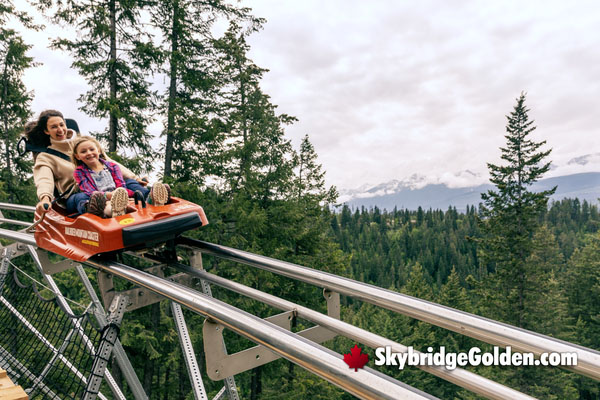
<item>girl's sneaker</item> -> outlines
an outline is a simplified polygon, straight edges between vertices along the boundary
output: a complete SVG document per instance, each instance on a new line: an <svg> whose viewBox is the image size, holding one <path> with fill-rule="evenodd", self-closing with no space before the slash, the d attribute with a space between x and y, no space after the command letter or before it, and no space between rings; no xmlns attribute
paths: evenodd
<svg viewBox="0 0 600 400"><path fill-rule="evenodd" d="M106 205L106 198L103 192L93 192L87 205L87 212L100 217L100 218L104 218L104 212Z"/></svg>
<svg viewBox="0 0 600 400"><path fill-rule="evenodd" d="M166 203L168 204L170 200L171 196L171 189L169 184L164 183L163 185L164 185L167 191L167 201Z"/></svg>
<svg viewBox="0 0 600 400"><path fill-rule="evenodd" d="M168 190L165 184L158 182L155 183L150 192L150 198L152 205L157 206L161 206L165 205L168 201L170 196L169 197L170 188Z"/></svg>
<svg viewBox="0 0 600 400"><path fill-rule="evenodd" d="M126 213L128 202L128 194L126 189L122 187L118 187L112 194L111 201L112 217L123 215Z"/></svg>

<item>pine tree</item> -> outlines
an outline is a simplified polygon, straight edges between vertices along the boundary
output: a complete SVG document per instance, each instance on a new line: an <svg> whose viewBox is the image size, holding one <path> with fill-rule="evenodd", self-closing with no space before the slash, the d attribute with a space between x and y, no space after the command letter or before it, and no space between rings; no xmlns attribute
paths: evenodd
<svg viewBox="0 0 600 400"><path fill-rule="evenodd" d="M223 1L202 2L185 0L171 0L158 2L151 8L153 25L162 32L161 58L165 61L161 69L168 77L168 88L159 107L161 113L166 119L163 133L166 137L165 150L164 176L186 181L193 180L202 185L206 175L218 174L220 153L223 143L224 126L218 113L220 100L218 95L222 85L221 69L216 60L212 27L219 18L232 20L238 23L248 22L254 31L258 29L263 20L251 16L247 8L233 6Z"/></svg>
<svg viewBox="0 0 600 400"><path fill-rule="evenodd" d="M154 107L155 95L151 90L147 77L152 74L158 55L152 41L152 37L147 33L141 16L143 0L122 1L112 0L69 2L42 0L43 8L53 10L52 21L77 29L77 35L74 39L58 38L52 41L52 48L68 51L74 58L73 66L88 82L90 89L79 97L79 101L83 104L81 109L89 115L98 118L108 118L108 127L97 136L108 141L108 152L114 153L120 150L130 151L142 161L147 169L151 169L154 153L150 144L151 136L147 130Z"/></svg>
<svg viewBox="0 0 600 400"><path fill-rule="evenodd" d="M38 30L42 27L33 24L31 19L27 14L16 9L10 0L0 7L0 130L1 134L0 151L3 156L0 164L2 181L4 182L9 202L27 201L26 196L32 190L27 190L27 186L17 189L19 182L24 182L31 170L31 165L26 159L17 157L16 144L26 122L31 115L30 106L33 94L27 90L22 79L25 70L36 65L31 57L27 56L27 52L32 46L25 43L20 35L15 30L5 27L10 19L16 20L29 29ZM30 186L30 181L25 183Z"/></svg>
<svg viewBox="0 0 600 400"><path fill-rule="evenodd" d="M260 82L266 70L257 66L247 55L250 48L246 41L246 36L250 33L233 21L223 37L214 42L223 74L223 90L221 94L223 101L220 112L225 123L227 144L224 154L224 176L226 189L234 192L241 188L250 197L259 196L264 202L270 199L281 198L290 190L290 179L293 175L294 164L290 158L292 151L291 143L284 136L283 127L295 121L294 117L284 114L276 114L276 107L260 87Z"/></svg>
<svg viewBox="0 0 600 400"><path fill-rule="evenodd" d="M506 134L507 146L501 148L502 158L507 164L502 165L488 164L492 182L497 188L482 194L483 204L481 208L483 237L481 254L483 264L488 266L491 275L485 278L490 286L488 292L491 310L501 320L521 327L525 325L526 303L526 295L532 283L526 262L531 253L533 236L539 225L540 214L546 209L548 198L557 188L540 192L534 192L529 189L550 167L550 162L544 161L552 150L541 151L540 149L547 141L535 142L529 136L536 128L533 120L529 120L529 110L525 105L525 94L522 92L514 109L507 118Z"/></svg>

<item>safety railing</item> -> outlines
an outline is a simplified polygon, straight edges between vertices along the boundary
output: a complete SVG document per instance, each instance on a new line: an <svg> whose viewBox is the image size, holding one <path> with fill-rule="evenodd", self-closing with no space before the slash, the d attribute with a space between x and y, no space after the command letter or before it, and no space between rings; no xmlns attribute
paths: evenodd
<svg viewBox="0 0 600 400"><path fill-rule="evenodd" d="M511 346L514 351L531 352L537 355L554 352L565 353L577 352L577 365L568 368L578 373L600 381L600 352L537 333L529 331L441 305L329 273L223 246L189 238L179 238L178 243L197 249L207 254L249 265L346 295L474 338L492 344L503 346Z"/></svg>
<svg viewBox="0 0 600 400"><path fill-rule="evenodd" d="M577 354L578 365L568 368L578 373L600 381L600 352L451 308L346 278L294 264L207 242L182 237L177 239L177 245L205 254L241 263L304 282L363 301L499 346L511 346L513 351L530 352L538 355L552 352ZM196 312L257 343L362 398L431 398L426 394L367 368L360 375L342 362L340 356L327 349L256 317L176 283L114 262L88 261L88 265L132 282ZM229 289L283 310L292 310L299 317L371 347L391 346L393 352L407 352L405 346L337 319L187 265L171 263L172 267L203 280ZM497 399L511 398L526 399L531 397L462 369L449 370L444 367L421 366L424 370L488 398ZM36 245L33 236L22 232L0 229L0 236L27 245ZM35 208L1 203L0 208L31 212Z"/></svg>

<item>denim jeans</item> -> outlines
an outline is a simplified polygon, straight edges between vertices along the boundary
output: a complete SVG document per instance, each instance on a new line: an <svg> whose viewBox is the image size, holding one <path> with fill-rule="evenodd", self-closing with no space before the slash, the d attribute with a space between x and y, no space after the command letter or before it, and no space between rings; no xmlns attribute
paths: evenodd
<svg viewBox="0 0 600 400"><path fill-rule="evenodd" d="M77 214L82 214L86 212L86 203L90 200L90 196L83 192L79 192L72 195L67 198L66 205L68 214L79 213Z"/></svg>
<svg viewBox="0 0 600 400"><path fill-rule="evenodd" d="M82 192L71 195L66 201L67 213L70 214L79 213L77 214L82 214L86 212L86 204L89 200L90 196ZM128 179L124 182L126 183L126 187L134 192L136 191L140 191L146 200L148 196L150 191L150 190L137 182L136 180L132 179Z"/></svg>
<svg viewBox="0 0 600 400"><path fill-rule="evenodd" d="M149 195L150 191L148 188L142 185L135 180L133 179L127 179L125 181L127 189L134 191L132 192L139 191L140 191L144 197L144 199L147 199L148 195Z"/></svg>

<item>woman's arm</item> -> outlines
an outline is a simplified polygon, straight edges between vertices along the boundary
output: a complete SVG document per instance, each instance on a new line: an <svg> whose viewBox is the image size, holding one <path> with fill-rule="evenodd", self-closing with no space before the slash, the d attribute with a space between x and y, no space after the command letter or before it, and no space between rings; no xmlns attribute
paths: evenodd
<svg viewBox="0 0 600 400"><path fill-rule="evenodd" d="M51 203L54 197L54 176L51 162L44 157L39 156L36 159L33 170L34 181L36 186L37 196L39 200L38 204L36 206L36 210L39 214L43 214L49 210L51 206Z"/></svg>
<svg viewBox="0 0 600 400"><path fill-rule="evenodd" d="M40 201L44 197L48 197L51 202L54 197L54 186L55 188L54 176L52 166L42 160L41 161L42 157L38 157L36 164L34 165L33 174L37 192L37 196Z"/></svg>

